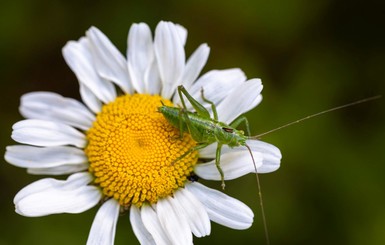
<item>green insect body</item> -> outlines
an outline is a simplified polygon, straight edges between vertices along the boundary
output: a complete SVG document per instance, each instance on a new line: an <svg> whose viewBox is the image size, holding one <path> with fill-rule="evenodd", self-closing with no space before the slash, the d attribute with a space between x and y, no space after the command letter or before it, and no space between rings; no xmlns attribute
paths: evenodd
<svg viewBox="0 0 385 245"><path fill-rule="evenodd" d="M198 144L190 149L176 160L177 161L194 151L204 148L209 145L216 142L218 145L216 151L216 166L220 174L222 182L222 188L225 188L224 179L224 174L220 166L220 161L221 149L223 145L227 145L232 148L234 147L245 146L250 150L246 143L247 137L242 130L237 130L236 127L243 122L246 124L247 131L249 132L249 127L247 119L243 117L238 118L229 125L218 120L217 112L214 103L205 98L202 89L202 97L204 101L210 104L213 112L213 118L211 118L207 109L192 97L183 86L179 86L178 91L182 104L183 108L172 107L163 105L157 109L168 121L171 124L180 130L180 134L182 138L184 132L188 132L197 143ZM194 108L196 112L188 111L183 98L182 94L185 95L188 100Z"/></svg>

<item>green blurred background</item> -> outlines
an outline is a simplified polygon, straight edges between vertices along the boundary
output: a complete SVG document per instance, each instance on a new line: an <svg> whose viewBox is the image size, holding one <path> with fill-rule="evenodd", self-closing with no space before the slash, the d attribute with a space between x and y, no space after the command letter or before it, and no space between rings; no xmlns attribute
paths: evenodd
<svg viewBox="0 0 385 245"><path fill-rule="evenodd" d="M22 119L18 112L19 99L22 94L32 91L53 91L68 97L79 98L77 81L61 56L61 49L68 40L78 39L91 25L98 26L125 54L128 29L133 22L146 22L154 29L159 20L169 20L182 24L189 32L186 50L188 56L200 43L207 42L212 51L205 70L241 67L249 78L260 77L264 84L263 103L247 115L251 122L254 135L315 112L376 94L384 94L385 74L385 1L296 0L286 1L241 0L234 3L230 1L99 1L15 0L0 2L0 117L0 142L3 155L5 145L15 144L10 138L12 124ZM265 136L263 140L278 146L283 154L281 169L261 177L266 215L272 244L385 244L385 205L384 98L328 114ZM38 218L27 218L15 214L12 199L19 189L41 177L28 175L25 170L14 167L1 160L0 169L0 244L85 244L97 208L78 215L64 214ZM255 212L255 222L249 230L238 231L212 224L212 236L193 240L195 244L265 244L255 178L252 174L228 183L226 192L248 204ZM137 244L129 223L129 215L119 218L115 244ZM220 183L207 183L218 190Z"/></svg>

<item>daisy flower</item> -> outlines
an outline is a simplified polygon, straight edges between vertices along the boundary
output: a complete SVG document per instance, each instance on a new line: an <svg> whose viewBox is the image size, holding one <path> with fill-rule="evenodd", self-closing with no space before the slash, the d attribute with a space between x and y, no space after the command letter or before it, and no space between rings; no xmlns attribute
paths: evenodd
<svg viewBox="0 0 385 245"><path fill-rule="evenodd" d="M20 112L26 119L13 124L12 138L21 145L7 146L5 160L16 166L26 168L29 174L54 175L69 175L67 179L44 178L29 185L18 192L14 199L17 214L34 217L60 213L80 213L100 204L89 234L87 244L113 244L119 212L128 212L133 231L141 244L193 244L193 236L202 237L210 234L210 221L235 229L248 229L253 221L253 211L243 203L219 191L205 187L195 177L212 180L221 180L215 165L215 144L190 154L174 164L173 161L196 144L189 134L179 137L179 130L169 124L157 108L162 104L176 106L181 103L175 92L178 85L183 84L192 96L201 101L200 90L204 88L205 96L216 104L220 121L228 123L255 107L261 100L262 83L259 79L247 79L240 69L213 70L199 76L209 54L209 47L205 44L200 45L186 61L184 47L188 33L182 26L169 22L161 22L157 25L153 39L149 26L143 23L132 25L129 31L126 59L104 34L92 26L81 39L67 43L63 49L63 56L79 81L81 98L84 103L49 92L34 92L23 95L21 99ZM232 149L224 147L221 157L221 164L226 181L255 171L248 150L242 147ZM272 145L256 140L248 140L247 144L251 147L257 166L258 173L267 173L279 168L281 156L280 151Z"/></svg>

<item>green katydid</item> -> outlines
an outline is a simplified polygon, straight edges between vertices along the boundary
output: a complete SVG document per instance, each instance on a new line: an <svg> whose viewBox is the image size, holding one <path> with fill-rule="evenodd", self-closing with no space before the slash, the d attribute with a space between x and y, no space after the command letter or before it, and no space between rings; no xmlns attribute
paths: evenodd
<svg viewBox="0 0 385 245"><path fill-rule="evenodd" d="M205 98L203 89L202 87L201 94L203 101L211 105L213 116L213 118L211 118L209 111L189 94L182 84L177 89L183 108L166 106L162 104L157 110L174 126L180 130L180 134L182 138L184 132L188 132L197 143L197 145L191 148L181 156L175 160L175 162L183 158L192 152L204 148L213 143L217 143L215 164L220 174L222 183L222 188L225 189L224 174L220 166L221 149L223 145L227 145L231 148L242 146L246 147L250 153L251 157L253 161L256 173L257 171L254 159L250 148L246 143L246 139L258 139L262 136L311 118L326 113L368 101L380 98L380 95L367 98L316 113L255 136L250 136L249 124L247 119L244 115L239 117L229 124L218 121L218 116L215 104L211 101ZM195 112L188 111L187 107L184 100L183 94L191 104L195 110ZM248 136L244 135L244 131L235 129L242 123L245 123Z"/></svg>

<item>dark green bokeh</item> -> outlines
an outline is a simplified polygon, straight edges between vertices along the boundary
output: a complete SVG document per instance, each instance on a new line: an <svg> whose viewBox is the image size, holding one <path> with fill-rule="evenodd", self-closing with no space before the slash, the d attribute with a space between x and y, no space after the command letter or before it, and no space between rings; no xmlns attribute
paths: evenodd
<svg viewBox="0 0 385 245"><path fill-rule="evenodd" d="M335 1L329 0L254 1L242 0L235 3L224 1L107 1L26 1L17 0L0 2L0 65L1 83L0 140L1 148L14 143L10 138L12 124L22 119L17 110L20 96L27 92L42 90L53 91L68 97L79 98L77 81L61 57L61 48L69 40L78 39L91 25L98 26L125 54L128 29L133 22L147 22L153 30L159 20L169 20L182 24L190 31L186 49L189 55L200 43L207 42L212 50L205 70L241 67L249 78L260 77L264 84L264 100L261 105L247 114L252 124L252 133L257 134L318 111L376 94L384 94L385 74L385 1ZM261 177L266 213L272 244L385 244L385 205L384 108L383 99L325 115L269 135L262 139L281 148L283 156L281 170ZM1 221L0 244L85 244L97 208L78 215L61 214L38 218L27 218L15 214L12 199L18 190L41 177L28 175L25 170L14 167L2 161L0 167L0 202ZM253 227L245 231L238 231L212 224L212 236L194 240L194 244L264 244L262 222L259 209L255 176L249 175L227 183L227 193L243 201L251 207L256 215ZM127 214L119 219L115 244L137 244L129 223L129 218ZM220 184L207 182L210 186L219 189Z"/></svg>

